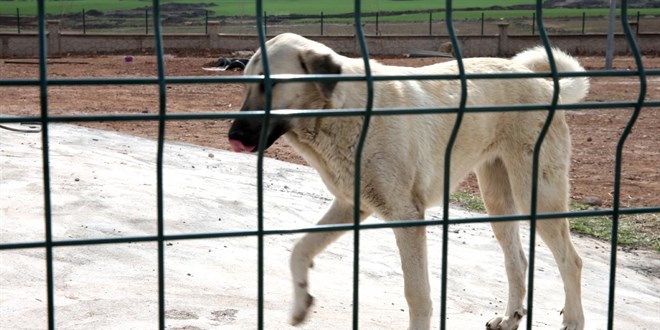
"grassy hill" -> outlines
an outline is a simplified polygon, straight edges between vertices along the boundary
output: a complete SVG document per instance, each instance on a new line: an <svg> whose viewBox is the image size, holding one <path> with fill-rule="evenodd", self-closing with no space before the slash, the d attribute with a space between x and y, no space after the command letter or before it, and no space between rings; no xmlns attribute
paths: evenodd
<svg viewBox="0 0 660 330"><path fill-rule="evenodd" d="M180 13L185 16L193 15L202 16L208 10L210 16L220 17L243 16L255 16L255 1L243 0L229 0L212 2L196 0L161 0L162 12ZM45 2L47 15L58 16L73 15L81 13L83 9L87 11L93 10L105 14L121 12L127 15L139 15L152 6L151 1L137 0L110 1L104 0L66 0L56 1L50 0ZM322 12L330 19L340 14L348 15L354 11L354 0L316 1L294 0L263 0L263 7L269 16L306 15L318 15ZM445 3L437 0L363 0L361 5L363 13L380 13L382 18L393 21L412 20L427 16L429 11L439 11L445 8ZM458 10L453 17L460 19L480 18L481 12L488 12L488 16L507 18L529 16L534 10L534 0L463 0L454 2L453 8ZM607 0L584 0L580 1L562 0L545 1L547 9L543 12L548 16L581 16L584 11L590 16L607 15ZM17 8L23 16L34 16L37 12L36 1L19 0L1 1L0 15L14 15ZM660 8L650 8L655 2L648 0L630 0L631 6L640 7L641 14L654 15L660 14Z"/></svg>

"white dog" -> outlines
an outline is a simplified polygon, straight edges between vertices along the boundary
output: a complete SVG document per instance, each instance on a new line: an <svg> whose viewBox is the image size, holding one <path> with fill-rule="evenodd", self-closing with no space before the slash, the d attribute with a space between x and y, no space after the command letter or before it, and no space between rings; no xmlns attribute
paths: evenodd
<svg viewBox="0 0 660 330"><path fill-rule="evenodd" d="M449 184L453 188L471 171L476 171L482 196L490 215L530 214L533 148L548 114L544 111L471 113L467 110L452 153L451 182L443 182L445 148L456 117L448 114L385 116L372 116L363 153L360 202L362 220L373 213L386 220L423 219L426 208L442 202L443 184ZM267 148L282 135L319 173L327 187L337 197L319 224L352 223L354 171L356 146L363 123L363 116L272 119L268 128ZM364 60L343 57L324 45L293 34L281 34L266 43L272 74L331 74L364 75ZM538 183L538 212L566 212L569 189L570 136L563 112L557 112L541 148ZM426 227L394 228L403 268L405 294L409 307L409 329L429 329L432 311L427 264ZM272 109L324 109L361 108L366 105L366 82L325 82L280 83L273 86ZM565 296L562 329L584 329L584 319L581 301L581 260L571 243L567 219L538 221L538 233L552 251L563 279ZM407 108L456 107L460 99L460 80L395 80L374 83L374 108ZM494 222L492 227L504 253L509 288L508 303L503 316L494 318L485 325L487 329L516 329L525 314L526 276L527 261L519 237L518 222ZM548 79L473 79L468 81L467 106L526 104L549 104L552 98L553 84ZM308 270L315 256L344 232L307 233L295 246L290 262L294 288L293 325L304 321L314 300L308 292ZM492 73L546 71L549 67L546 52L540 47L520 53L512 59L484 58L464 59L467 73ZM256 151L262 127L262 119L239 119L234 121L229 133L230 143L235 151ZM373 75L457 74L457 62L446 62L418 68L387 66L371 60L370 65ZM580 102L588 92L588 80L584 78L565 78L560 80L560 103ZM264 109L264 84L249 84L241 111ZM553 53L559 71L585 71L574 58L555 49ZM262 53L258 50L246 66L245 75L263 75Z"/></svg>

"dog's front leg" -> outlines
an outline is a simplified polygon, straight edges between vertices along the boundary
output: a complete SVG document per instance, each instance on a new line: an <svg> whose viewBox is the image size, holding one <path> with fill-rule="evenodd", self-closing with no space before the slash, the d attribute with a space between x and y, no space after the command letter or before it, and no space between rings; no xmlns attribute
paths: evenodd
<svg viewBox="0 0 660 330"><path fill-rule="evenodd" d="M432 310L432 301L430 297L430 288L428 274L427 249L426 242L426 227L411 227L409 228L400 228L394 229L396 239L400 254L404 278L404 289L405 295L409 308L409 330L425 329L429 329L431 320Z"/></svg>
<svg viewBox="0 0 660 330"><path fill-rule="evenodd" d="M291 322L294 326L304 321L308 313L313 302L313 298L308 292L308 269L312 266L314 257L321 252L331 243L341 236L346 231L325 231L327 232L310 233L306 234L295 246L292 253L290 262L294 291L294 301ZM337 197L330 208L318 223L320 225L353 223L353 206ZM362 211L360 221L364 220L371 213Z"/></svg>

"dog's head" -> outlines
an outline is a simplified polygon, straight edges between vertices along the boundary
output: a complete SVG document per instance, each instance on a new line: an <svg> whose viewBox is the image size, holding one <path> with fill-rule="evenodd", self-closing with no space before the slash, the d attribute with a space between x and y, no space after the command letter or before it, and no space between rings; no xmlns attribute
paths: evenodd
<svg viewBox="0 0 660 330"><path fill-rule="evenodd" d="M266 45L271 75L286 74L341 74L341 67L336 53L324 45L291 33L279 35L268 41ZM331 97L337 82L325 81L318 82L278 83L272 85L271 109L319 109L329 107ZM264 119L258 118L252 119L238 119L234 121L229 131L228 137L233 150L237 152L252 152L257 150ZM266 99L264 82L247 84L244 101L240 111L264 110ZM266 149L270 146L281 136L291 129L293 120L279 119L271 119L269 124ZM258 49L246 66L244 75L263 75L262 51Z"/></svg>

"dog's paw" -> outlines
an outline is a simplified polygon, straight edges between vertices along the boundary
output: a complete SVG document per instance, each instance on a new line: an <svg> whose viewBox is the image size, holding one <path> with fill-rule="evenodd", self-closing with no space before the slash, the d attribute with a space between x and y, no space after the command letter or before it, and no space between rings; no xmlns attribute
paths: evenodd
<svg viewBox="0 0 660 330"><path fill-rule="evenodd" d="M583 328L575 324L563 324L560 330L578 330L583 329Z"/></svg>
<svg viewBox="0 0 660 330"><path fill-rule="evenodd" d="M314 302L314 298L310 294L306 293L303 299L296 299L292 313L291 324L295 326L301 324L306 318Z"/></svg>
<svg viewBox="0 0 660 330"><path fill-rule="evenodd" d="M560 330L583 330L584 328L584 322L574 322L564 321Z"/></svg>
<svg viewBox="0 0 660 330"><path fill-rule="evenodd" d="M497 317L492 319L486 323L486 330L514 330L518 329L518 323L519 322L515 321L512 322L510 318L506 317Z"/></svg>
<svg viewBox="0 0 660 330"><path fill-rule="evenodd" d="M492 319L486 323L486 330L517 330L521 319L527 312L523 309L514 311L513 315L509 317L496 317Z"/></svg>
<svg viewBox="0 0 660 330"><path fill-rule="evenodd" d="M571 313L564 313L564 308L560 313L564 318L560 330L584 330L584 318L582 314L575 315L571 315Z"/></svg>

